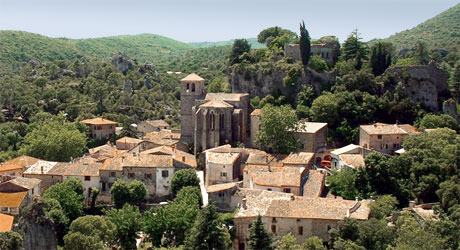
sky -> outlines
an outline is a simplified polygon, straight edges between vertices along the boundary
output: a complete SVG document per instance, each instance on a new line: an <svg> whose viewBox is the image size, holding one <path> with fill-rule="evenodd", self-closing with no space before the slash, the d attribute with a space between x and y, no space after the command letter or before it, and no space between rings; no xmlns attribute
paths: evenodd
<svg viewBox="0 0 460 250"><path fill-rule="evenodd" d="M184 42L223 41L238 38L247 38L256 37L259 32L267 27L278 26L298 32L300 22L304 20L311 37L318 38L327 35L336 35L342 42L356 27L365 41L377 38L384 38L396 33L413 27L459 3L460 0L292 0L135 0L76 0L72 1L62 0L0 0L0 30L21 30L53 37L82 38L90 38L120 35L133 35L143 33L153 33Z"/></svg>

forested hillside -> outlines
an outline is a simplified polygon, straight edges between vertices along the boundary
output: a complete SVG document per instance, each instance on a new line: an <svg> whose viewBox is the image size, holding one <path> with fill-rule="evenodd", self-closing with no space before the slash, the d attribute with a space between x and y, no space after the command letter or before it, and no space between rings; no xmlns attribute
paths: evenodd
<svg viewBox="0 0 460 250"><path fill-rule="evenodd" d="M230 46L233 44L234 40L235 39L230 40L217 42L201 42L189 43L199 48L204 48L220 46ZM265 45L257 41L257 38L250 38L248 39L247 39L250 44L252 48L260 48L265 47Z"/></svg>
<svg viewBox="0 0 460 250"><path fill-rule="evenodd" d="M431 19L428 20L409 30L400 32L384 40L392 43L398 50L406 48L410 49L414 47L416 43L420 41L425 43L429 49L433 49L437 48L447 50L451 53L460 54L460 4L455 6Z"/></svg>

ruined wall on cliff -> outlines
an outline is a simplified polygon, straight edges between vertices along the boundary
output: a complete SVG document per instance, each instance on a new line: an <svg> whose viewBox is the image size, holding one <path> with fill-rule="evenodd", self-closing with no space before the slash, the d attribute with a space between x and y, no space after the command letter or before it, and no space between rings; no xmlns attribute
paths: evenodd
<svg viewBox="0 0 460 250"><path fill-rule="evenodd" d="M261 98L278 91L294 104L296 101L297 95L303 86L310 85L314 87L318 94L321 90L329 87L331 83L335 80L336 73L318 73L308 68L304 68L302 65L286 66L280 66L272 65L264 68L263 66L257 65L251 65L248 67L243 68L238 65L229 69L228 79L233 93L249 93L251 98L257 96ZM286 86L283 80L294 67L297 72L297 78L294 85Z"/></svg>
<svg viewBox="0 0 460 250"><path fill-rule="evenodd" d="M443 101L449 98L450 94L448 89L447 76L444 71L437 68L434 62L433 62L428 65L406 66L393 67L386 70L383 76L385 80L384 91L389 91L393 94L398 82L402 83L405 89L405 93L413 102L421 104L424 108L435 112L441 110Z"/></svg>

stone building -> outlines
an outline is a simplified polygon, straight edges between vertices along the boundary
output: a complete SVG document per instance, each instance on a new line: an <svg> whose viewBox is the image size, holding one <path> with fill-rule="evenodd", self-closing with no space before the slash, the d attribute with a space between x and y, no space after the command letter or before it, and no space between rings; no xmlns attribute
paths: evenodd
<svg viewBox="0 0 460 250"><path fill-rule="evenodd" d="M27 196L29 200L32 200L34 195L40 195L40 186L41 180L33 178L15 177L11 178L13 179L7 180L6 180L0 184L0 192L27 192Z"/></svg>
<svg viewBox="0 0 460 250"><path fill-rule="evenodd" d="M117 150L130 150L139 144L143 142L143 140L135 138L125 136L125 137L119 139L115 142Z"/></svg>
<svg viewBox="0 0 460 250"><path fill-rule="evenodd" d="M170 124L169 124L163 120L147 120L139 123L137 127L138 132L140 132L144 134L144 135L151 132L158 132L162 130L163 129L171 129L171 128Z"/></svg>
<svg viewBox="0 0 460 250"><path fill-rule="evenodd" d="M208 186L217 184L228 183L234 182L239 180L240 174L241 155L242 155L241 151L237 149L232 148L228 148L227 150L216 151L212 151L206 152L205 175L205 185Z"/></svg>
<svg viewBox="0 0 460 250"><path fill-rule="evenodd" d="M412 126L408 124L392 124L377 123L370 125L361 125L359 131L359 145L366 149L374 150L385 154L392 155L397 150L401 148L402 142L404 138L409 135L415 135L421 133Z"/></svg>
<svg viewBox="0 0 460 250"><path fill-rule="evenodd" d="M307 197L296 196L292 194L288 194L258 190L253 190L241 189L233 196L235 200L239 198L240 208L236 214L234 220L235 230L234 249L248 249L247 242L249 234L249 229L255 219L260 215L266 231L271 232L274 241L278 240L283 236L291 232L296 239L301 244L308 238L312 236L317 236L324 241L329 241L329 230L337 227L338 222L346 218L354 218L360 220L367 220L369 217L369 200L358 201L329 198Z"/></svg>
<svg viewBox="0 0 460 250"><path fill-rule="evenodd" d="M316 55L319 56L324 59L327 63L331 64L334 63L334 49L335 51L334 45L330 45L322 43L312 43L311 46L310 55L312 56ZM286 57L290 57L294 59L295 60L301 60L301 57L300 48L299 44L290 44L285 47L285 48L284 52Z"/></svg>
<svg viewBox="0 0 460 250"><path fill-rule="evenodd" d="M29 178L35 178L41 180L40 189L40 193L45 193L46 189L55 184L63 181L62 171L68 163L57 162L53 162L41 160L34 164L29 167L24 173L24 177Z"/></svg>
<svg viewBox="0 0 460 250"><path fill-rule="evenodd" d="M10 160L5 162L0 163L0 175L19 176L23 176L23 172L31 165L39 161L40 159L24 155L23 155Z"/></svg>
<svg viewBox="0 0 460 250"><path fill-rule="evenodd" d="M365 162L364 159L367 155L371 153L372 151L361 146L352 144L350 144L344 147L336 149L330 152L331 160L331 167L335 170L340 170L343 168L350 168L354 169L365 166Z"/></svg>
<svg viewBox="0 0 460 250"><path fill-rule="evenodd" d="M94 139L109 139L115 136L115 130L117 123L117 122L106 119L99 117L100 118L87 119L80 122L81 123L86 125L89 127L91 134Z"/></svg>
<svg viewBox="0 0 460 250"><path fill-rule="evenodd" d="M195 74L191 74L181 80L182 85L181 90L181 140L194 145L194 153L196 154L207 149L230 143L247 143L248 131L249 127L248 122L249 98L249 94L227 93L205 93L204 83L204 79Z"/></svg>

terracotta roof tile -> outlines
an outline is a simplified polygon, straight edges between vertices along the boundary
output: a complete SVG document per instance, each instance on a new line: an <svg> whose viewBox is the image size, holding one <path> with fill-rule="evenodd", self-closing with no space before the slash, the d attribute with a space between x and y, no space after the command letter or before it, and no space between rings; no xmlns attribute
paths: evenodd
<svg viewBox="0 0 460 250"><path fill-rule="evenodd" d="M315 133L322 129L322 128L327 127L327 123L313 122L299 122L296 126L296 132L301 133Z"/></svg>
<svg viewBox="0 0 460 250"><path fill-rule="evenodd" d="M237 183L233 182L231 183L227 183L212 185L206 187L207 194L208 193L213 193L228 190L233 188L237 186Z"/></svg>
<svg viewBox="0 0 460 250"><path fill-rule="evenodd" d="M324 186L325 174L319 171L315 170L311 170L310 169L308 178L303 188L303 196L306 197L320 197L321 194Z"/></svg>
<svg viewBox="0 0 460 250"><path fill-rule="evenodd" d="M35 163L39 161L40 159L24 155L2 163L0 163L0 172L6 171L17 170L22 170Z"/></svg>
<svg viewBox="0 0 460 250"><path fill-rule="evenodd" d="M215 164L234 164L237 159L241 156L241 153L239 152L212 152L212 151L206 153L206 161L208 161Z"/></svg>
<svg viewBox="0 0 460 250"><path fill-rule="evenodd" d="M161 131L148 133L141 139L152 142L159 145L170 146L175 144L178 143L181 137L180 133L173 132L172 130L168 130L162 129Z"/></svg>
<svg viewBox="0 0 460 250"><path fill-rule="evenodd" d="M252 177L254 183L261 186L282 187L300 187L301 183L301 179L305 170L305 167L273 166L273 163L271 166L251 165L247 165L245 169Z"/></svg>
<svg viewBox="0 0 460 250"><path fill-rule="evenodd" d="M194 73L192 73L190 74L180 80L183 82L197 82L204 81L204 79L198 75Z"/></svg>
<svg viewBox="0 0 460 250"><path fill-rule="evenodd" d="M365 162L364 157L360 154L342 154L339 156L344 163L355 168L363 167L365 166Z"/></svg>
<svg viewBox="0 0 460 250"><path fill-rule="evenodd" d="M141 154L160 155L167 155L173 157L174 160L180 162L184 163L190 166L191 167L196 168L197 166L196 157L193 155L183 151L176 149L174 149L170 146L159 146L161 147L157 147L141 152Z"/></svg>
<svg viewBox="0 0 460 250"><path fill-rule="evenodd" d="M39 185L41 182L41 180L34 178L17 177L15 178L14 178L9 181L8 182L24 188L27 189L32 189Z"/></svg>
<svg viewBox="0 0 460 250"><path fill-rule="evenodd" d="M262 109L254 109L254 111L249 115L253 116L257 116L261 115L262 111Z"/></svg>
<svg viewBox="0 0 460 250"><path fill-rule="evenodd" d="M360 126L366 133L371 135L388 134L408 134L405 130L401 129L398 125L394 124L376 123L375 124L369 125L362 125Z"/></svg>
<svg viewBox="0 0 460 250"><path fill-rule="evenodd" d="M247 96L249 95L246 93L208 93L205 98L205 100L211 100L230 101L240 101L242 97Z"/></svg>
<svg viewBox="0 0 460 250"><path fill-rule="evenodd" d="M121 139L116 140L116 143L124 143L137 144L143 141L143 140L135 138L124 136L126 137L119 138Z"/></svg>
<svg viewBox="0 0 460 250"><path fill-rule="evenodd" d="M168 127L171 125L166 122L167 121L161 120L146 120L145 122L149 124L154 127Z"/></svg>
<svg viewBox="0 0 460 250"><path fill-rule="evenodd" d="M200 105L200 107L207 107L224 108L233 108L233 105L231 105L225 102L226 101L216 100L210 100L205 103Z"/></svg>
<svg viewBox="0 0 460 250"><path fill-rule="evenodd" d="M292 153L281 161L287 165L305 165L309 164L314 157L315 154L313 153L304 152L300 152L296 153Z"/></svg>
<svg viewBox="0 0 460 250"><path fill-rule="evenodd" d="M0 213L0 232L7 232L11 231L13 225L14 217L12 216Z"/></svg>
<svg viewBox="0 0 460 250"><path fill-rule="evenodd" d="M27 194L27 192L13 192L15 193L0 192L0 207L4 207L17 208L19 207L26 196Z"/></svg>
<svg viewBox="0 0 460 250"><path fill-rule="evenodd" d="M79 123L90 125L116 125L117 123L117 122L102 118L103 117L97 117L99 118L87 119L83 120Z"/></svg>
<svg viewBox="0 0 460 250"><path fill-rule="evenodd" d="M58 162L54 162L48 161L40 160L30 166L29 167L24 173L25 174L45 174L54 167L57 163Z"/></svg>

